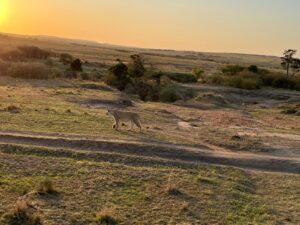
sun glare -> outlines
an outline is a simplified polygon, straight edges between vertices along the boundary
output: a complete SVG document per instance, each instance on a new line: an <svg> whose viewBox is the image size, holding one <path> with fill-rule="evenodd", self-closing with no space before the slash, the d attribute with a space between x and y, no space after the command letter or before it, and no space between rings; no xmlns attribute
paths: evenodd
<svg viewBox="0 0 300 225"><path fill-rule="evenodd" d="M0 24L1 24L5 21L8 11L8 5L7 0L0 0Z"/></svg>

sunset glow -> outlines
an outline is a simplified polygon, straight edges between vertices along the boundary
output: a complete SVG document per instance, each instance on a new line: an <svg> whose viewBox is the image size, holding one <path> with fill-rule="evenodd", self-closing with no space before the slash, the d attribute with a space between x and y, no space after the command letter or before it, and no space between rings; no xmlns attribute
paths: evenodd
<svg viewBox="0 0 300 225"><path fill-rule="evenodd" d="M152 48L163 48L200 51L253 53L270 54L281 54L282 49L289 48L300 49L300 30L295 28L300 27L300 17L298 12L300 8L300 1L296 0L221 0L148 0L87 0L83 1L65 0L0 0L0 18L1 24L0 31L10 33L58 36L72 38L93 40L106 43ZM10 6L7 10L8 1Z"/></svg>
<svg viewBox="0 0 300 225"><path fill-rule="evenodd" d="M7 18L8 10L8 1L6 0L0 0L0 25L5 22L6 18Z"/></svg>

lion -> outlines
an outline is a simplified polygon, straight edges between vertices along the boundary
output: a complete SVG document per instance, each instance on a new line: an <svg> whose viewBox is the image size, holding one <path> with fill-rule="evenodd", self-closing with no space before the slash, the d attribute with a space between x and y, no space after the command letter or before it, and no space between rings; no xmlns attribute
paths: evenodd
<svg viewBox="0 0 300 225"><path fill-rule="evenodd" d="M116 110L108 110L107 113L107 115L111 115L114 117L115 121L112 128L118 130L119 130L119 126L120 122L131 122L131 126L130 130L134 129L133 128L134 124L142 131L142 128L140 120L140 116L136 113L128 112L124 112Z"/></svg>

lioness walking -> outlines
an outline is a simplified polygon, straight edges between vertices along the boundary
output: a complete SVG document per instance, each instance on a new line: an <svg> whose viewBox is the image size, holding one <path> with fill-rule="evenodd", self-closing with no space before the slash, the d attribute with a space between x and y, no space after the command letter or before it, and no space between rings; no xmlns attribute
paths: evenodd
<svg viewBox="0 0 300 225"><path fill-rule="evenodd" d="M140 117L137 113L125 112L120 111L116 110L108 110L107 114L113 116L115 120L115 122L113 125L113 129L114 129L118 130L120 122L131 122L131 129L132 131L134 123L142 132L142 127L140 121Z"/></svg>

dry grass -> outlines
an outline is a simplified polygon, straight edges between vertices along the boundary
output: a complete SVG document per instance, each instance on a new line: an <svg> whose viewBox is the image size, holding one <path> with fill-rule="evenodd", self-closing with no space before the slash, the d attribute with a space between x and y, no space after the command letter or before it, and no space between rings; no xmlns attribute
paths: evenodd
<svg viewBox="0 0 300 225"><path fill-rule="evenodd" d="M5 219L12 218L31 206L23 202L15 209L14 202L22 195L38 189L36 184L40 184L39 192L53 193L59 191L59 195L26 195L26 201L38 203L47 224L64 224L117 223L122 225L133 224L262 224L299 224L299 175L272 174L255 172L247 172L233 168L203 165L189 166L180 162L172 163L159 161L154 153L180 155L181 150L172 148L167 151L152 149L147 158L140 154L143 148L134 149L134 155L130 155L125 152L72 151L75 149L62 149L40 148L9 145L0 145L0 210L1 224L6 225ZM81 139L94 139L101 138L109 140L156 142L167 144L185 144L218 151L251 151L270 155L277 154L287 157L298 156L300 127L298 116L281 114L279 105L286 101L273 98L287 95L297 97L295 93L275 91L269 92L247 92L224 88L196 84L178 88L193 90L199 97L187 102L179 101L173 104L155 103L143 103L130 96L135 104L122 110L138 112L141 116L143 125L148 128L142 133L126 131L118 132L111 129L113 120L106 115L107 104L119 106L119 101L125 97L100 82L87 82L80 80L29 80L8 78L0 76L0 130L35 135L63 136ZM140 53L144 54L146 61L157 65L158 69L171 72L188 73L195 67L202 67L207 74L212 74L227 63L244 65L255 64L261 67L278 68L280 59L274 57L254 56L230 54L214 54L140 49ZM17 46L35 44L41 48L57 52L65 52L89 62L84 69L90 72L96 68L98 73L105 73L108 66L114 63L117 57L126 62L136 49L96 45L44 38L21 38L17 36L0 36L1 51L9 51L8 43L13 43ZM12 73L22 77L26 73L30 79L34 73L39 77L47 74L40 62L32 68L32 62L18 64ZM10 63L0 61L0 74L9 73ZM32 221L37 224L39 216L33 211ZM65 69L54 60L52 66L61 70ZM13 209L10 217L2 216ZM189 125L185 127L179 126L179 122Z"/></svg>
<svg viewBox="0 0 300 225"><path fill-rule="evenodd" d="M107 209L106 210L102 210L97 212L95 218L95 224L100 225L114 225L118 224L117 220L112 216L112 211Z"/></svg>
<svg viewBox="0 0 300 225"><path fill-rule="evenodd" d="M45 178L45 179L41 181L38 188L38 192L41 194L45 194L56 195L58 194L58 191L54 188L52 180L48 178Z"/></svg>
<svg viewBox="0 0 300 225"><path fill-rule="evenodd" d="M13 207L12 200L17 198L25 190L34 190L35 186L46 177L51 177L61 192L60 197L50 198L45 198L38 195L31 195L29 199L41 206L43 217L50 224L74 224L74 219L80 224L95 223L95 214L99 209L113 209L113 212L101 211L98 215L98 219L104 221L113 218L120 224L178 224L182 223L199 224L205 223L214 225L222 220L222 224L280 224L286 217L290 218L291 224L296 224L300 221L297 216L297 209L299 202L295 197L297 193L296 187L299 183L298 176L290 176L278 175L262 176L244 172L240 170L225 167L203 166L188 168L183 168L164 166L159 166L154 162L143 167L137 164L110 163L104 160L95 161L75 159L64 156L52 158L51 154L38 157L33 155L16 155L12 154L1 154L0 161L1 183L0 196L5 196L0 207L0 214ZM172 173L171 187L176 182L176 189L180 190L181 194L166 194L166 182L169 178ZM283 192L282 186L279 181L284 178L286 185ZM294 208L293 214L289 214L284 208ZM272 204L277 201L281 203L275 209ZM116 154L109 157L118 157Z"/></svg>
<svg viewBox="0 0 300 225"><path fill-rule="evenodd" d="M41 225L42 223L41 217L38 210L33 206L26 201L24 200L18 200L16 203L12 212L4 214L2 218L2 222L6 223L9 225ZM0 224L1 222L1 217L0 219Z"/></svg>

